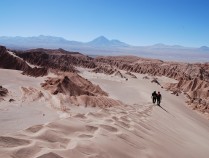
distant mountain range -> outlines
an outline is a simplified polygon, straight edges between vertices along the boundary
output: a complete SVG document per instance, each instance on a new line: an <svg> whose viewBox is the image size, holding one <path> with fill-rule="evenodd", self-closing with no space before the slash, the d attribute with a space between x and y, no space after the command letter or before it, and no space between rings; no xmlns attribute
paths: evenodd
<svg viewBox="0 0 209 158"><path fill-rule="evenodd" d="M87 43L89 45L96 47L126 47L131 46L127 44L118 40L109 40L105 37L103 36L101 36Z"/></svg>
<svg viewBox="0 0 209 158"><path fill-rule="evenodd" d="M204 46L197 48L186 47L177 45L166 45L161 43L149 46L136 46L130 45L115 39L114 40L110 40L103 36L100 36L93 40L89 42L85 42L73 41L67 40L61 37L49 36L39 35L41 36L26 37L22 37L18 36L14 37L0 36L0 45L6 46L7 48L14 49L19 49L23 50L37 48L44 48L55 49L60 48L65 49L71 51L77 51L85 54L98 55L135 55L145 57L156 58L166 60L175 60L182 61L180 60L199 61L209 61L209 47Z"/></svg>
<svg viewBox="0 0 209 158"><path fill-rule="evenodd" d="M85 42L74 41L70 41L65 39L61 37L49 36L39 35L41 36L25 37L19 37L21 36L11 37L1 36L0 39L0 44L10 47L22 47L23 49L28 48L47 47L58 47L62 46L63 47L79 46L84 47L84 46L101 47L124 47L129 46L129 45L125 43L118 40L108 40L106 37L102 36L99 37L89 42L83 43Z"/></svg>

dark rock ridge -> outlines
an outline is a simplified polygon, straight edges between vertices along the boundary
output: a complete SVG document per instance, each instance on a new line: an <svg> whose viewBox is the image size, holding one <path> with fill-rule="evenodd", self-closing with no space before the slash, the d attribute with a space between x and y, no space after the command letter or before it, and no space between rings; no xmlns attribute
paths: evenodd
<svg viewBox="0 0 209 158"><path fill-rule="evenodd" d="M95 63L93 62L93 58L91 58L89 57L76 52L69 52L62 49L53 50L49 49L32 49L34 50L20 51L15 51L16 55L20 57L26 61L32 64L47 68L56 69L63 71L74 72L76 72L76 68L75 70L74 66L79 66L87 68L92 68L96 67Z"/></svg>
<svg viewBox="0 0 209 158"><path fill-rule="evenodd" d="M0 97L4 97L8 94L8 90L5 88L1 86L0 87Z"/></svg>
<svg viewBox="0 0 209 158"><path fill-rule="evenodd" d="M24 61L13 56L8 53L5 47L1 46L0 47L0 68L9 69L20 70L25 71L31 67Z"/></svg>
<svg viewBox="0 0 209 158"><path fill-rule="evenodd" d="M132 77L133 78L137 78L135 74L134 76L134 74L130 72L126 72L126 75L128 75Z"/></svg>
<svg viewBox="0 0 209 158"><path fill-rule="evenodd" d="M46 68L41 68L33 67L35 68L30 68L26 70L24 70L22 74L25 75L37 77L44 76L48 74L48 69Z"/></svg>
<svg viewBox="0 0 209 158"><path fill-rule="evenodd" d="M152 75L163 76L176 79L178 80L181 78L188 80L191 80L197 77L198 78L205 81L209 82L209 63L202 64L198 63L196 64L192 64L173 62L164 62L160 60L151 59L147 59L131 56L117 56L113 57L97 57L95 60L96 62L101 64L101 63L109 65L113 67L116 67L122 70L126 70L126 71Z"/></svg>
<svg viewBox="0 0 209 158"><path fill-rule="evenodd" d="M32 68L23 60L14 56L9 53L8 52L6 48L2 46L0 46L0 68L7 69L19 70L23 71L23 75L24 74L36 77L41 76L43 76L47 74L47 69L45 68L38 68L36 67Z"/></svg>
<svg viewBox="0 0 209 158"><path fill-rule="evenodd" d="M92 72L99 73L105 73L103 74L118 76L118 77L127 79L118 69L111 67L113 66L105 65L101 65L92 70ZM129 72L126 72L126 76L127 75L133 78L137 78L135 75Z"/></svg>
<svg viewBox="0 0 209 158"><path fill-rule="evenodd" d="M174 92L181 92L181 91L185 93L188 98L187 104L188 103L194 109L196 109L202 112L208 112L209 114L209 82L202 80L199 78L197 78L189 80L185 80L181 78L179 82L175 84L171 84L166 88Z"/></svg>
<svg viewBox="0 0 209 158"><path fill-rule="evenodd" d="M117 69L114 68L108 65L101 65L92 70L93 72L98 73L103 73L109 75L111 75L117 72Z"/></svg>

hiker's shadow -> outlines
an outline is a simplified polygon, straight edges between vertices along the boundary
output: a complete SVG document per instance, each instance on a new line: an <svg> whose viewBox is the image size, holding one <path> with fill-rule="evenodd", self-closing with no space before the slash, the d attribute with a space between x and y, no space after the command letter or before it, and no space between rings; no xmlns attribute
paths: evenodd
<svg viewBox="0 0 209 158"><path fill-rule="evenodd" d="M169 113L166 109L161 106L162 105L157 104L156 106L160 107L162 109L168 113Z"/></svg>
<svg viewBox="0 0 209 158"><path fill-rule="evenodd" d="M162 109L166 112L173 116L174 117L176 116L173 115L163 107L161 105L157 104L156 106L161 108Z"/></svg>

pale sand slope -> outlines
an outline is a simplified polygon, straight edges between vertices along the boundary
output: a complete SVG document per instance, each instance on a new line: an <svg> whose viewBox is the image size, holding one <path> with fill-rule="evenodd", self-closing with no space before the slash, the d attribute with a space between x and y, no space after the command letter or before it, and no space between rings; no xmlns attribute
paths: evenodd
<svg viewBox="0 0 209 158"><path fill-rule="evenodd" d="M0 69L0 85L1 85L9 90L9 94L4 100L0 102L0 135L4 134L11 133L24 129L33 125L47 123L59 118L59 117L56 111L46 106L45 100L39 96L39 90L41 90L40 82L42 84L47 77L37 77L37 78L26 76L21 74L21 71L14 70ZM25 88L26 92L23 92L22 86ZM14 99L15 101L9 102L10 99ZM51 76L52 74L48 75ZM30 96L35 95L32 97Z"/></svg>
<svg viewBox="0 0 209 158"><path fill-rule="evenodd" d="M86 71L82 71L82 69L80 69L83 75L94 83L98 84L112 96L128 104L136 104L151 105L151 93L155 90L161 92L163 98L162 105L161 103L162 108L155 106L153 108L147 125L150 129L152 134L148 143L150 153L152 153L154 157L208 157L209 153L209 122L199 115L193 111L187 108L185 104L185 98L182 96L175 96L166 91L156 84L149 82L153 79L148 80L142 79L145 75L142 75L134 73L138 79L129 79L127 82L122 79L118 79L123 82L118 82L110 76L106 76L102 74L92 74ZM158 77L159 82L163 85L163 82L177 82L169 78L164 77Z"/></svg>
<svg viewBox="0 0 209 158"><path fill-rule="evenodd" d="M132 158L147 157L158 158L179 157L186 158L197 157L206 158L209 154L209 123L200 116L186 107L183 96L175 96L162 89L156 84L150 82L151 80L146 80L142 79L143 75L136 74L138 79L130 79L127 81L117 77L113 77L101 74L90 73L85 69L80 69L82 75L94 83L99 84L103 90L109 93L111 97L122 101L128 105L123 105L106 109L95 109L95 111L89 112L83 108L79 107L77 111L75 110L70 111L70 118L60 120L44 125L39 125L31 127L21 132L15 134L5 135L0 137L0 157L9 158L67 158L71 157L76 158ZM150 96L153 90L160 90L163 96L162 108L152 105ZM165 78L159 80L161 84ZM83 112L78 112L80 108Z"/></svg>

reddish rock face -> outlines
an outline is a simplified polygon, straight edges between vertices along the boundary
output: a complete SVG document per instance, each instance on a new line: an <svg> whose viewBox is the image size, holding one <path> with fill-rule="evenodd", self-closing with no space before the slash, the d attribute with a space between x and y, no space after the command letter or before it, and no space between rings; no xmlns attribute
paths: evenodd
<svg viewBox="0 0 209 158"><path fill-rule="evenodd" d="M24 71L30 68L29 64L28 66L26 62L13 56L8 53L5 47L1 46L0 47L0 68L9 69L20 70Z"/></svg>
<svg viewBox="0 0 209 158"><path fill-rule="evenodd" d="M117 69L114 68L108 65L101 65L92 70L93 72L98 73L103 73L109 75L111 75L117 72Z"/></svg>
<svg viewBox="0 0 209 158"><path fill-rule="evenodd" d="M25 75L37 77L44 76L48 74L48 69L46 68L41 68L33 67L35 68L30 68L26 70L24 70L22 74Z"/></svg>
<svg viewBox="0 0 209 158"><path fill-rule="evenodd" d="M17 51L15 52L18 56L32 64L47 68L56 69L63 71L72 72L76 72L76 68L75 70L74 66L80 66L88 68L92 68L96 67L95 62L94 64L93 59L87 56L80 54L81 53L70 52L60 49L56 50L46 49L32 49L34 50L22 51Z"/></svg>
<svg viewBox="0 0 209 158"><path fill-rule="evenodd" d="M189 80L194 78L197 77L203 80L209 81L209 63L203 64L191 64L187 63L169 62L164 62L160 60L150 59L138 58L140 57L126 56L125 57L119 56L120 57L114 56L116 57L98 57L94 60L97 62L97 65L107 64L113 67L117 67L117 68L132 72L138 72L136 73L155 75L161 76L165 76L179 80L181 78L183 78Z"/></svg>
<svg viewBox="0 0 209 158"><path fill-rule="evenodd" d="M0 68L9 69L19 70L23 71L23 74L27 74L26 75L38 77L39 76L43 76L47 74L47 69L45 68L40 68L34 67L36 68L31 68L25 61L10 54L8 52L5 47L1 46L0 47Z"/></svg>
<svg viewBox="0 0 209 158"><path fill-rule="evenodd" d="M134 72L143 74L147 74L157 76L164 76L178 80L179 82L175 84L171 84L166 87L173 92L173 94L178 95L178 93L183 92L187 95L188 99L188 103L195 109L199 110L203 112L209 112L209 63L202 64L200 63L193 63L195 64L188 63L168 62L164 62L160 60L146 59L137 57L129 56L118 56L113 57L98 57L94 60L97 62L97 65L103 65L103 66L98 67L93 71L98 72L103 72L107 73L111 72L116 68L130 72ZM104 65L107 65L113 69L105 67Z"/></svg>
<svg viewBox="0 0 209 158"><path fill-rule="evenodd" d="M48 90L52 92L51 93L55 95L59 93L61 93L71 96L89 95L93 96L93 94L82 89L68 78L67 76L63 76L65 77L58 79L60 78L52 78L46 81L46 83L42 84L42 88L43 87Z"/></svg>
<svg viewBox="0 0 209 158"><path fill-rule="evenodd" d="M95 96L107 96L107 93L106 93L98 86L93 85L91 82L74 73L70 73L66 76L62 76L54 78L50 78L44 83L42 85L43 88L50 91L51 93L55 95L59 93L65 94L69 96L78 96L82 95Z"/></svg>

